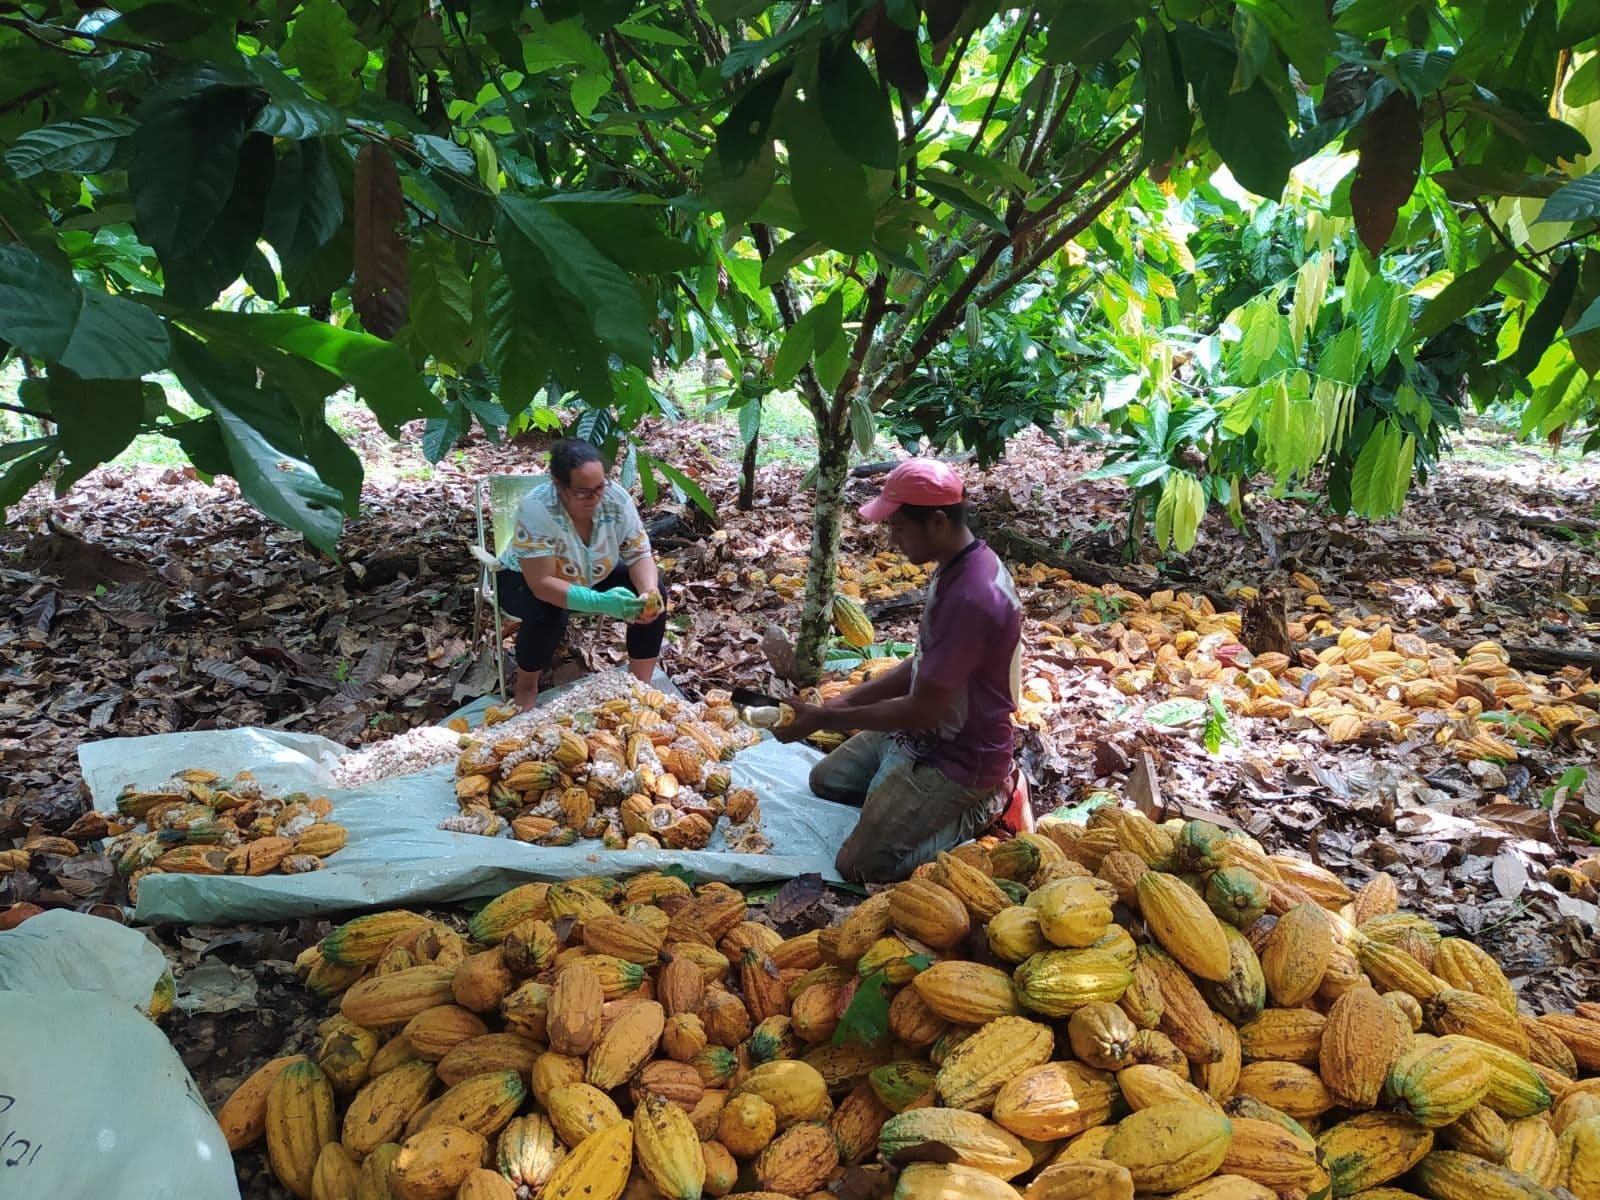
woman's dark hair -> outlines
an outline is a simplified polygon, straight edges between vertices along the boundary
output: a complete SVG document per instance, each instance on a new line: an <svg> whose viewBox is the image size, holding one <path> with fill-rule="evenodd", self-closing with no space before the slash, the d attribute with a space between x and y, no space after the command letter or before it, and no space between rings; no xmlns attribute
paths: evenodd
<svg viewBox="0 0 1600 1200"><path fill-rule="evenodd" d="M960 526L966 523L967 507L965 501L959 501L951 504L941 505L926 505L904 504L899 507L907 518L925 526L935 513L943 513L952 525Z"/></svg>
<svg viewBox="0 0 1600 1200"><path fill-rule="evenodd" d="M599 451L590 443L580 438L570 437L557 440L550 449L549 469L555 481L563 485L569 485L573 470L588 463L602 461Z"/></svg>

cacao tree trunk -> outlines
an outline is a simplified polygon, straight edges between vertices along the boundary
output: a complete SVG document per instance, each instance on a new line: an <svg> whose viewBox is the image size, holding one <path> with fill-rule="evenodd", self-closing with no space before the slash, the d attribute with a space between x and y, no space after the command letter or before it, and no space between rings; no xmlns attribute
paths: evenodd
<svg viewBox="0 0 1600 1200"><path fill-rule="evenodd" d="M826 413L817 420L818 465L814 494L814 512L804 601L795 651L795 672L799 683L812 684L820 678L831 630L831 609L837 571L839 540L843 522L845 485L848 477L850 440L849 423Z"/></svg>
<svg viewBox="0 0 1600 1200"><path fill-rule="evenodd" d="M753 509L755 495L757 460L760 433L759 419L754 434L746 445L743 458L741 477L736 506L738 511L747 512Z"/></svg>

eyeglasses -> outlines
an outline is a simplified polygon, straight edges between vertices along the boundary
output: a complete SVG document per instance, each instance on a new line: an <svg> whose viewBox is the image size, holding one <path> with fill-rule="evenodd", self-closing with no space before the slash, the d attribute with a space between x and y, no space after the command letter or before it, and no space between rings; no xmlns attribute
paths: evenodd
<svg viewBox="0 0 1600 1200"><path fill-rule="evenodd" d="M600 498L606 490L607 484L603 483L594 487L584 488L575 488L564 484L558 485L567 493L576 499L585 500L592 500Z"/></svg>

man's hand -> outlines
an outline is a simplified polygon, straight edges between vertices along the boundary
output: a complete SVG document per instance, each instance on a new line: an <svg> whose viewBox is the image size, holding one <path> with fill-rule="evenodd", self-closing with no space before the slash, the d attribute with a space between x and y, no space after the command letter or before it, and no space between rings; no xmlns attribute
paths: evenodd
<svg viewBox="0 0 1600 1200"><path fill-rule="evenodd" d="M781 743L793 743L799 741L824 728L825 711L822 707L804 704L796 701L789 701L794 711L794 718L789 724L772 729L774 737Z"/></svg>

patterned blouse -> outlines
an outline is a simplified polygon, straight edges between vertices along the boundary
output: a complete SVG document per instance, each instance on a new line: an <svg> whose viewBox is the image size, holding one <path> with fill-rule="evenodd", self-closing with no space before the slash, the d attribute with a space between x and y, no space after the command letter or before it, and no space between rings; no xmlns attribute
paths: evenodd
<svg viewBox="0 0 1600 1200"><path fill-rule="evenodd" d="M591 587L605 579L620 566L630 566L651 554L649 542L637 509L628 491L614 481L609 481L594 515L591 537L586 545L560 500L556 487L551 482L538 486L523 499L518 509L512 538L501 558L503 566L518 572L523 558L556 557L561 579Z"/></svg>

